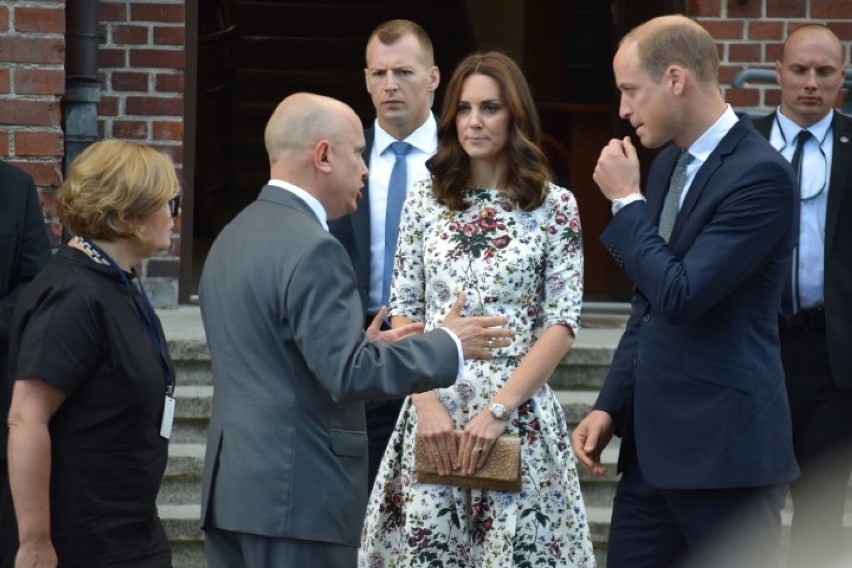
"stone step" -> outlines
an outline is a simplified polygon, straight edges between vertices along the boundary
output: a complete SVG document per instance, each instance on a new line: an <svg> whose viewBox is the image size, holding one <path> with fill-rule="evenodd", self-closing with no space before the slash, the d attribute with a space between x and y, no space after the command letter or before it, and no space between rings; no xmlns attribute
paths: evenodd
<svg viewBox="0 0 852 568"><path fill-rule="evenodd" d="M201 482L203 473L205 449L205 444L187 443L170 443L169 450L169 457L166 470L157 500L158 505L168 505L195 504L200 503L201 491Z"/></svg>
<svg viewBox="0 0 852 568"><path fill-rule="evenodd" d="M175 362L178 383L175 425L169 451L169 461L157 503L172 544L175 568L204 568L203 533L200 529L200 491L207 427L212 407L213 386L210 357L206 346L197 306L183 306L175 310L160 310L159 314L168 338L170 352ZM590 410L605 377L622 329L611 326L623 320L623 313L587 321L606 327L583 329L573 349L565 358L549 381L565 413L569 425L572 429ZM614 438L603 453L601 462L609 469L603 477L594 476L578 465L579 475L599 566L605 566L607 541L612 502L618 478L615 470L620 439ZM848 540L852 543L852 479L850 482L846 520ZM784 513L784 540L788 539L791 506L788 500Z"/></svg>
<svg viewBox="0 0 852 568"><path fill-rule="evenodd" d="M212 411L213 386L207 385L186 385L175 388L175 421L171 440L171 444L206 444L206 431Z"/></svg>
<svg viewBox="0 0 852 568"><path fill-rule="evenodd" d="M206 431L214 388L207 386L189 386L176 390L176 422L170 449L170 460L159 502L168 503L188 502L179 499L181 495L191 496L199 494L198 484L203 468L203 457ZM616 436L603 453L603 463L610 469L604 477L597 477L578 467L585 497L590 504L603 505L612 502L617 480L615 470L619 441ZM597 396L593 391L561 391L554 391L563 408L568 422L571 428L588 413ZM847 510L852 511L852 477L847 495ZM192 452L187 454L177 452Z"/></svg>
<svg viewBox="0 0 852 568"><path fill-rule="evenodd" d="M206 562L204 552L204 535L200 528L200 505L196 503L184 505L158 505L159 514L169 538L172 549L174 568L206 568Z"/></svg>

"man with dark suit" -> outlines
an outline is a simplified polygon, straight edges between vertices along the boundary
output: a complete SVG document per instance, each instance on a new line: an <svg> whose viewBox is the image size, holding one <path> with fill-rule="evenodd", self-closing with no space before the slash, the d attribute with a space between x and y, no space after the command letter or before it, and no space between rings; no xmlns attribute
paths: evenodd
<svg viewBox="0 0 852 568"><path fill-rule="evenodd" d="M358 207L352 214L329 223L330 232L340 240L353 262L365 313L365 326L383 305L387 306L402 202L408 187L414 182L430 176L424 162L435 153L437 145L437 126L431 107L440 79L439 71L434 62L433 46L429 37L420 25L408 20L392 20L380 24L369 36L366 49L365 83L376 111L375 124L365 130L366 146L363 158L371 170ZM367 402L367 428L369 439L369 462L368 489L373 484L386 446L397 420L402 399ZM399 188L394 187L391 180L396 168L401 177ZM401 143L407 153L398 158L393 149ZM389 198L392 189L397 189L396 199Z"/></svg>
<svg viewBox="0 0 852 568"><path fill-rule="evenodd" d="M7 479L5 417L9 402L5 383L8 355L8 336L13 306L26 284L35 277L50 257L51 252L37 190L31 177L25 172L0 160L0 373L3 383L1 404L4 412L3 427L0 436L2 451L0 458L0 492L4 491Z"/></svg>
<svg viewBox="0 0 852 568"><path fill-rule="evenodd" d="M776 63L777 78L781 88L781 104L776 111L755 121L755 126L785 158L794 163L799 177L798 240L780 319L780 335L787 390L791 406L794 448L803 475L790 486L794 511L791 530L791 566L821 566L843 554L843 518L852 463L852 295L852 142L852 119L832 110L845 77L844 48L835 34L823 25L805 25L788 36L781 60Z"/></svg>
<svg viewBox="0 0 852 568"><path fill-rule="evenodd" d="M789 408L783 382L776 316L793 242L792 228L794 180L789 166L755 130L747 116L738 117L719 95L717 50L713 39L701 26L683 16L663 16L637 27L623 39L612 63L621 97L620 115L631 122L643 146L654 149L672 141L653 162L645 185L647 198L640 193L639 160L630 139L613 140L602 151L593 176L605 196L613 202L613 217L600 239L635 285L631 315L594 408L579 424L571 437L579 462L596 473L603 473L599 455L614 433L622 437L619 461L620 478L614 503L608 550L608 567L664 568L685 562L710 566L771 566L779 548L780 519L787 483L798 474L792 447Z"/></svg>
<svg viewBox="0 0 852 568"><path fill-rule="evenodd" d="M363 400L396 397L451 384L461 372L462 357L489 357L489 348L509 345L510 332L503 317L460 318L464 297L459 298L440 329L399 340L417 329L378 331L385 314L382 309L365 334L353 267L340 243L327 233L326 220L348 214L355 208L367 170L362 159L365 144L360 120L351 108L333 99L300 92L285 99L273 114L264 133L273 178L254 201L219 234L207 258L199 287L201 310L212 361L215 388L202 487L202 515L208 564L212 568L307 566L354 567L367 498L367 444Z"/></svg>

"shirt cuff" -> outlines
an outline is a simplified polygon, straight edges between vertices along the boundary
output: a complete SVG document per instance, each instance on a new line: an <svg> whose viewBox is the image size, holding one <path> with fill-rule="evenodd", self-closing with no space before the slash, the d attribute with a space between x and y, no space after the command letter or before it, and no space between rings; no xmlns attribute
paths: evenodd
<svg viewBox="0 0 852 568"><path fill-rule="evenodd" d="M444 327L437 328L443 330L450 335L456 345L457 349L458 370L456 378L456 382L458 382L463 378L464 372L464 362L463 351L461 342L455 333L449 329Z"/></svg>
<svg viewBox="0 0 852 568"><path fill-rule="evenodd" d="M637 201L645 201L645 197L642 193L636 192L637 193L632 193L624 197L612 200L612 204L611 209L613 215L617 214L622 208L631 203Z"/></svg>

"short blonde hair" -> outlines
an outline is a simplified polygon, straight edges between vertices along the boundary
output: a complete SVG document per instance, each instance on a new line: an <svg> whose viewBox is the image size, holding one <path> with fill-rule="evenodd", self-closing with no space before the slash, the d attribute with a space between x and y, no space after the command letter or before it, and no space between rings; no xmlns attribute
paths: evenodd
<svg viewBox="0 0 852 568"><path fill-rule="evenodd" d="M432 42L426 31L419 25L411 20L399 19L395 19L379 24L370 35L367 42L367 47L374 38L384 45L389 46L394 44L406 35L413 35L417 40L421 49L421 60L425 67L430 69L434 64L434 51Z"/></svg>
<svg viewBox="0 0 852 568"><path fill-rule="evenodd" d="M136 222L138 218L150 214L162 207L180 191L180 186L173 163L169 157L147 146L118 140L103 140L90 145L71 164L66 179L58 193L60 219L73 234L88 239L112 240L119 238L141 238Z"/></svg>

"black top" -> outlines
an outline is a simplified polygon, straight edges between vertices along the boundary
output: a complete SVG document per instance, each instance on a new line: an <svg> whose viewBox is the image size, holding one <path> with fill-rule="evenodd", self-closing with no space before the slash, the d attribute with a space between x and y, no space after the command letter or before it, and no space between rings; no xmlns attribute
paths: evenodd
<svg viewBox="0 0 852 568"><path fill-rule="evenodd" d="M23 293L15 309L10 337L10 367L13 380L35 377L63 392L67 397L50 422L52 457L50 508L52 540L58 554L60 566L102 566L146 557L169 550L168 542L154 504L166 466L168 441L159 435L164 405L165 383L160 354L144 326L134 302L142 303L138 290L127 285L113 267L97 264L80 251L64 245ZM159 319L154 323L162 338Z"/></svg>

